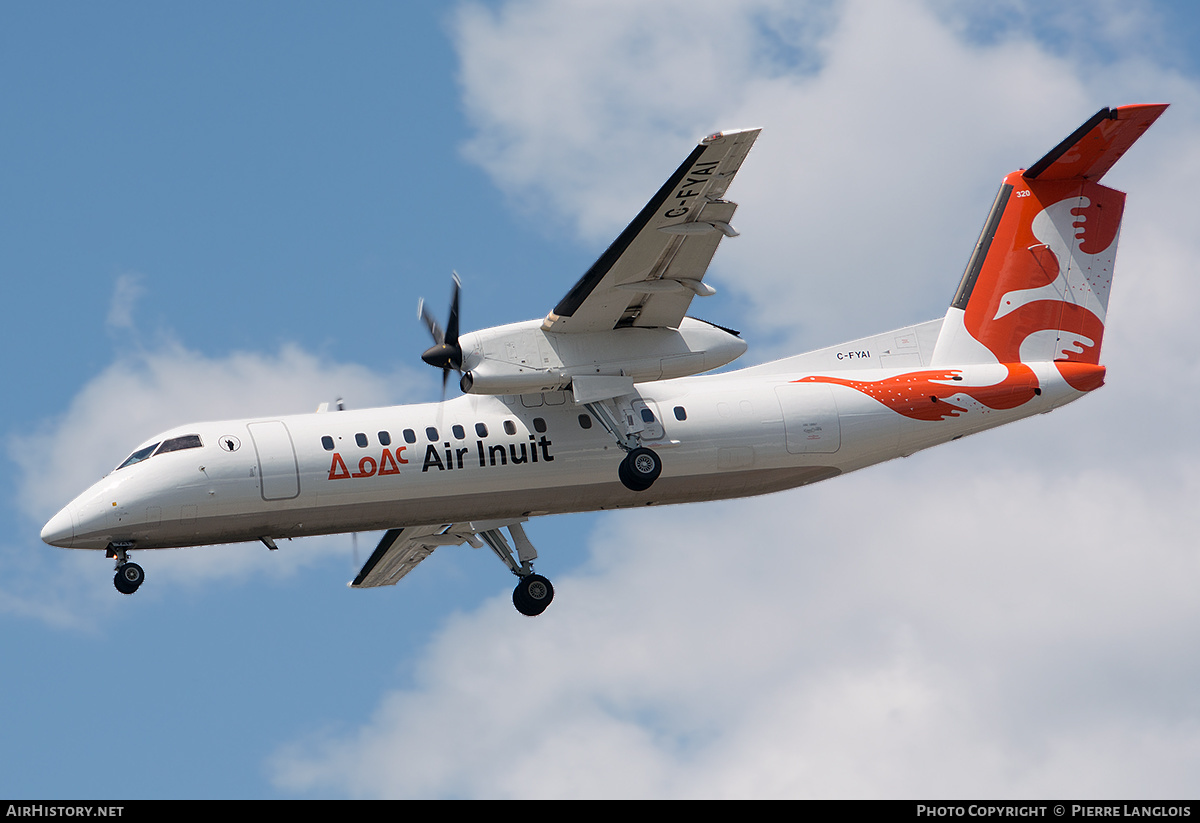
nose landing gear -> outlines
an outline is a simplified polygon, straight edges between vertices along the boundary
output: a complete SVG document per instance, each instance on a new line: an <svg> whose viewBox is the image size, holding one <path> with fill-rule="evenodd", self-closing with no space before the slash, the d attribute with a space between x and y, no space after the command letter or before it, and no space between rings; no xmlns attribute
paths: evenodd
<svg viewBox="0 0 1200 823"><path fill-rule="evenodd" d="M126 595L134 593L140 586L144 580L144 571L137 563L127 563L118 567L114 577L114 584L118 591Z"/></svg>
<svg viewBox="0 0 1200 823"><path fill-rule="evenodd" d="M114 586L121 593L127 595L134 594L144 581L144 570L138 564L130 562L128 558L128 547L111 544L106 555L117 560L114 578Z"/></svg>

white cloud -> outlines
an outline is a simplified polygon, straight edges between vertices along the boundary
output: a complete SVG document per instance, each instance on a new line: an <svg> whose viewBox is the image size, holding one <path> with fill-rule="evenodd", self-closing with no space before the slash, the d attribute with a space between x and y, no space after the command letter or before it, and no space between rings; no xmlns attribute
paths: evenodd
<svg viewBox="0 0 1200 823"><path fill-rule="evenodd" d="M139 274L132 272L127 272L118 276L114 288L114 292L106 319L106 326L110 332L123 332L134 328L133 311L137 301L143 295L145 290L142 284L142 278Z"/></svg>
<svg viewBox="0 0 1200 823"><path fill-rule="evenodd" d="M479 134L466 145L467 155L485 167L501 188L520 200L539 204L542 214L563 214L583 237L596 242L610 240L621 222L628 220L685 155L694 139L709 133L749 78L748 73L757 63L758 25L762 17L783 14L784 5L776 1L735 4L673 0L651 4L625 1L601 4L510 3L494 9L471 4L460 9L457 21L462 84L467 112ZM824 4L797 4L789 16Z"/></svg>
<svg viewBox="0 0 1200 823"><path fill-rule="evenodd" d="M1200 758L1200 707L1194 695L1200 612L1193 595L1197 441L1189 420L1198 382L1188 340L1199 289L1189 272L1200 251L1189 224L1200 165L1195 82L1155 65L1152 53L1131 39L1111 40L1129 56L1104 62L1073 48L1067 19L1057 45L1035 41L1018 22L994 39L972 39L959 7L918 3L726 4L689 3L574 5L526 2L463 12L457 29L466 104L479 132L467 150L515 199L556 213L591 242L605 243L654 191L694 138L717 126L767 126L732 191L744 235L718 255L718 283L747 301L750 339L773 334L818 345L937 315L944 310L1002 173L1036 159L1103 104L1182 100L1111 175L1131 193L1106 343L1111 383L1093 399L1043 418L806 490L761 499L610 516L593 537L590 566L555 582L559 598L543 618L526 621L501 597L451 621L432 643L411 685L389 692L359 730L294 742L273 759L275 780L288 791L363 796L859 796L1160 797L1193 795Z"/></svg>

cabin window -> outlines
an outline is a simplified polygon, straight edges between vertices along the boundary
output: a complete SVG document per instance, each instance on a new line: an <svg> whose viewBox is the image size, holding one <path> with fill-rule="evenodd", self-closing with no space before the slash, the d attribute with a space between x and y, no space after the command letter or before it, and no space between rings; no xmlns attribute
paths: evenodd
<svg viewBox="0 0 1200 823"><path fill-rule="evenodd" d="M458 424L452 425L452 431L455 438L460 440L465 439L465 431L463 426Z"/></svg>
<svg viewBox="0 0 1200 823"><path fill-rule="evenodd" d="M486 438L488 434L488 430L485 424L481 422L477 422L475 425L475 431L477 436L481 438Z"/></svg>
<svg viewBox="0 0 1200 823"><path fill-rule="evenodd" d="M436 427L427 427L425 431L427 438L430 442L435 442L439 440L438 431Z"/></svg>
<svg viewBox="0 0 1200 823"><path fill-rule="evenodd" d="M655 418L653 412L648 408L643 408L640 412L643 422L647 423L651 423L655 422Z"/></svg>
<svg viewBox="0 0 1200 823"><path fill-rule="evenodd" d="M514 421L510 420L505 420L503 426L506 433L510 435L516 435L516 427Z"/></svg>
<svg viewBox="0 0 1200 823"><path fill-rule="evenodd" d="M589 415L585 414L580 414L578 417L579 424L582 429L590 429L592 426L592 421Z"/></svg>
<svg viewBox="0 0 1200 823"><path fill-rule="evenodd" d="M547 431L547 425L544 419L539 417L533 419L534 429L539 433L543 433Z"/></svg>
<svg viewBox="0 0 1200 823"><path fill-rule="evenodd" d="M202 447L201 437L193 434L169 439L164 441L155 453L156 455L174 451Z"/></svg>
<svg viewBox="0 0 1200 823"><path fill-rule="evenodd" d="M132 454L121 464L116 468L119 470L142 461L151 456L160 443L156 443L138 450Z"/></svg>
<svg viewBox="0 0 1200 823"><path fill-rule="evenodd" d="M379 431L377 434L379 441L381 445L386 447L391 445L391 440L390 433L386 431Z"/></svg>
<svg viewBox="0 0 1200 823"><path fill-rule="evenodd" d="M334 442L331 436L325 435L327 436L322 436L321 441L323 447L326 451L330 451L334 450Z"/></svg>
<svg viewBox="0 0 1200 823"><path fill-rule="evenodd" d="M416 432L412 429L403 429L403 437L406 443L412 444L416 443L417 439Z"/></svg>
<svg viewBox="0 0 1200 823"><path fill-rule="evenodd" d="M357 433L355 436L355 441L359 447L364 448L368 446L368 439L366 433Z"/></svg>
<svg viewBox="0 0 1200 823"><path fill-rule="evenodd" d="M685 421L687 418L687 414L685 409L681 406L675 406L674 409L674 415L677 420L681 421Z"/></svg>

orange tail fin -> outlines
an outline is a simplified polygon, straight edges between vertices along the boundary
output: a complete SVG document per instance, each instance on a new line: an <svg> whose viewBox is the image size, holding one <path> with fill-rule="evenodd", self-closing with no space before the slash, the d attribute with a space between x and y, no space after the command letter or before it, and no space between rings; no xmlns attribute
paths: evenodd
<svg viewBox="0 0 1200 823"><path fill-rule="evenodd" d="M1103 109L1029 169L1011 173L1005 178L944 323L933 357L933 365L984 363L1010 364L1055 361L1098 364L1125 195L1097 182L1167 107L1159 104Z"/></svg>

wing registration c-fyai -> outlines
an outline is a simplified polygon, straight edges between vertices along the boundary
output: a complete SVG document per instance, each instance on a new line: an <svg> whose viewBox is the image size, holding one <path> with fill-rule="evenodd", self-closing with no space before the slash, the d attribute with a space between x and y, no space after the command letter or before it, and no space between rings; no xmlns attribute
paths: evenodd
<svg viewBox="0 0 1200 823"><path fill-rule="evenodd" d="M545 332L568 333L601 332L624 326L678 328L693 297L716 293L702 281L720 240L737 234L730 223L737 205L722 198L759 134L760 128L721 132L706 137L605 252L545 319L542 328Z"/></svg>

